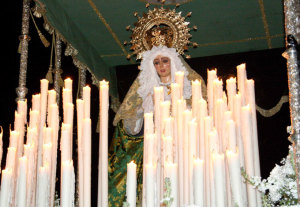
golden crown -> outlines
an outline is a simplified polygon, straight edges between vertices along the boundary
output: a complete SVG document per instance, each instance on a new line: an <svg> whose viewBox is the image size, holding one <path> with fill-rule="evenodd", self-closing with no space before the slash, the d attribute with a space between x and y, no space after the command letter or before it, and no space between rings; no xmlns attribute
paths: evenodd
<svg viewBox="0 0 300 207"><path fill-rule="evenodd" d="M175 9L170 9L162 7L160 8L149 9L149 4L145 5L149 10L140 17L136 11L134 14L139 20L133 25L135 26L132 30L129 25L125 28L132 31L131 40L130 42L133 53L127 56L128 60L132 55L137 55L136 59L141 59L144 52L151 49L154 46L164 45L165 46L175 48L179 54L183 55L189 46L197 47L197 43L192 43L188 40L193 36L190 33L189 22L185 21L186 17L192 16L190 11L185 17L181 16L181 12L177 13ZM193 29L195 30L198 28L194 26ZM191 56L187 55L185 56L188 58ZM126 40L124 43L127 44Z"/></svg>

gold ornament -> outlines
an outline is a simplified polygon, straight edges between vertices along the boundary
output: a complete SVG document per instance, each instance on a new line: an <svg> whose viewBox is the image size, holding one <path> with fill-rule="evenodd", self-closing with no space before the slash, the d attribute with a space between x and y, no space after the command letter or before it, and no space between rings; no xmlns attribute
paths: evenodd
<svg viewBox="0 0 300 207"><path fill-rule="evenodd" d="M133 50L133 54L137 55L137 59L141 59L144 52L151 49L153 45L156 46L163 45L171 48L175 48L179 54L183 55L185 50L187 50L190 43L189 39L191 38L190 30L191 30L188 26L189 22L185 21L186 17L188 17L192 15L190 11L185 18L181 16L181 12L178 12L174 9L169 9L161 7L150 10L141 17L139 17L135 12L135 16L138 17L138 21L134 24L135 26L132 30L129 25L125 28L132 31L131 39L130 43L132 45L130 49Z"/></svg>

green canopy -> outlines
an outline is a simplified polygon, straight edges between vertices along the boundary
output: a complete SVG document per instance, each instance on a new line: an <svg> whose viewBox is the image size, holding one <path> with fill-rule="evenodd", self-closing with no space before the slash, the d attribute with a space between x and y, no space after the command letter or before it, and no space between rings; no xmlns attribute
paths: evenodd
<svg viewBox="0 0 300 207"><path fill-rule="evenodd" d="M111 81L113 76L111 68L120 65L131 64L136 63L134 56L131 60L127 60L126 56L130 53L129 47L123 44L124 41L130 41L131 32L125 29L127 25L131 25L138 20L132 15L136 11L141 15L146 11L145 2L137 0L112 0L108 1L100 0L36 0L37 3L45 9L45 16L48 22L56 30L79 52L77 56L78 60L87 65L98 79L106 79ZM284 40L283 5L281 1L267 0L246 1L236 0L212 0L208 1L198 0L192 0L179 6L176 10L181 11L184 17L190 10L193 15L186 20L190 22L190 27L197 26L197 31L191 31L192 36L191 41L198 43L199 47L195 49L191 48L187 53L192 57L199 57L267 49L284 47ZM166 5L166 7L174 8L174 5ZM151 5L150 8L158 5Z"/></svg>

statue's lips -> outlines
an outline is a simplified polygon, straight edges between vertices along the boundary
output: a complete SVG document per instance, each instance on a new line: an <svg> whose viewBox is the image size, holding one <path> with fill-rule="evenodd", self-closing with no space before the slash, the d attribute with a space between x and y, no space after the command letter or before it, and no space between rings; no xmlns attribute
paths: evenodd
<svg viewBox="0 0 300 207"><path fill-rule="evenodd" d="M163 69L159 71L162 73L167 72L165 71L167 70Z"/></svg>

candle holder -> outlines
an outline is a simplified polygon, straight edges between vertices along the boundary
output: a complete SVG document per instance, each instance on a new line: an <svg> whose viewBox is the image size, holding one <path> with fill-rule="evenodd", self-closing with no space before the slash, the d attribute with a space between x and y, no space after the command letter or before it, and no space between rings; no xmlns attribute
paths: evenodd
<svg viewBox="0 0 300 207"><path fill-rule="evenodd" d="M26 76L27 72L28 54L28 44L30 40L30 36L28 35L29 31L30 10L30 4L31 0L23 0L22 22L22 34L19 38L20 42L20 55L21 53L20 60L19 83L19 87L16 89L17 97L17 101L21 100L25 100L26 95L28 91L26 87Z"/></svg>
<svg viewBox="0 0 300 207"><path fill-rule="evenodd" d="M299 171L300 173L300 91L299 65L298 60L299 62L297 47L297 40L300 41L300 32L299 28L300 24L300 12L299 7L300 2L297 0L284 0L285 25L285 32L287 36L286 41L286 51L281 55L288 60L287 61L288 78L289 96L290 109L291 127L291 131L289 139L293 144L293 147L295 156L294 156L296 168L297 189L298 195L298 202L300 205L300 188L299 184L300 176Z"/></svg>
<svg viewBox="0 0 300 207"><path fill-rule="evenodd" d="M62 45L61 40L58 34L56 34L55 53L55 68L53 72L54 72L54 89L56 92L56 100L58 104L60 100L60 88L62 87L63 83L61 76L62 71L63 72L61 68L61 63Z"/></svg>

